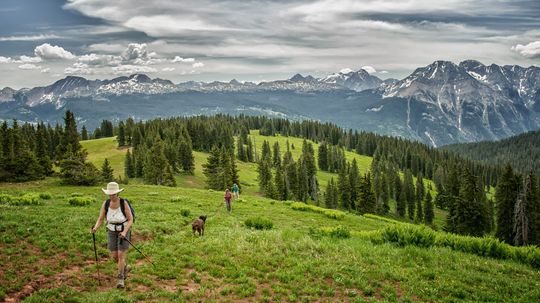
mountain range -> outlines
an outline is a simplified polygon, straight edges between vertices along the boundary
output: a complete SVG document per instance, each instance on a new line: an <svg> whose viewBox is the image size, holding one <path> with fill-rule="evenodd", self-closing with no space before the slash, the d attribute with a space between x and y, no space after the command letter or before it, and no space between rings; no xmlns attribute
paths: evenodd
<svg viewBox="0 0 540 303"><path fill-rule="evenodd" d="M485 65L477 61L468 60L457 64L447 61L436 61L427 66L418 68L411 74L403 79L381 79L362 69L356 71L348 69L320 78L297 74L289 79L257 83L232 80L228 82L198 82L192 81L176 84L170 81L139 74L107 80L89 80L81 77L69 76L48 86L15 90L8 87L0 90L0 118L33 122L42 120L54 123L60 120L65 109L73 110L79 118L79 123L85 125L90 129L95 128L104 119L116 121L130 117L137 119L183 115L193 115L223 113L277 116L292 119L312 119L335 123L344 127L413 139L435 146L457 143L500 139L540 128L540 68L533 66L526 68L514 65Z"/></svg>

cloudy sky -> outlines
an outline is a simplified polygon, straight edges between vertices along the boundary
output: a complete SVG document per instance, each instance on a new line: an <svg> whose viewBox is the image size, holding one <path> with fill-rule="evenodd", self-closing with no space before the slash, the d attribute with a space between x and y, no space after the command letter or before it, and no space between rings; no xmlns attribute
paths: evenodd
<svg viewBox="0 0 540 303"><path fill-rule="evenodd" d="M22 88L49 84L68 75L103 79L140 72L178 82L193 80L211 81L236 79L255 82L288 78L297 73L321 76L347 68L358 69L363 67L381 78L406 76L417 67L439 60L460 61L473 58L487 64L540 65L540 1L500 0L275 0L200 0L196 1L138 0L2 0L0 8L0 87Z"/></svg>

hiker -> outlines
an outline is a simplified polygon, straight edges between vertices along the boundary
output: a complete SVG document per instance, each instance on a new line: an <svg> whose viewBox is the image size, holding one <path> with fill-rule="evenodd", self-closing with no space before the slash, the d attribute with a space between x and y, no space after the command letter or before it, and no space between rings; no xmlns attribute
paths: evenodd
<svg viewBox="0 0 540 303"><path fill-rule="evenodd" d="M129 245L128 241L123 241L124 238L130 240L131 233L130 229L133 222L133 215L127 200L121 199L117 194L123 191L116 182L111 182L107 184L107 189L101 189L110 198L104 202L101 208L100 213L95 225L91 230L92 234L96 232L106 218L107 221L108 247L111 253L111 257L117 262L118 273L117 278L117 288L125 288L124 281L131 267L126 262ZM121 207L125 208L122 211Z"/></svg>
<svg viewBox="0 0 540 303"><path fill-rule="evenodd" d="M227 210L229 212L233 211L232 210L231 203L232 195L229 189L227 188L224 195L224 199L226 204Z"/></svg>
<svg viewBox="0 0 540 303"><path fill-rule="evenodd" d="M234 182L231 190L234 198L234 199L238 199L239 197L239 188L237 184L235 183Z"/></svg>

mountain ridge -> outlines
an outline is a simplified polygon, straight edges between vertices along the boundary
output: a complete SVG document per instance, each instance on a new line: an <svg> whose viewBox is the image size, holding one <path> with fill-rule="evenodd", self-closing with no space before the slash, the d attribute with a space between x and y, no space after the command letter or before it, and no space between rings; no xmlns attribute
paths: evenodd
<svg viewBox="0 0 540 303"><path fill-rule="evenodd" d="M527 68L515 65L486 65L474 60L466 60L457 64L449 61L439 60L417 69L403 79L381 79L362 69L355 71L347 69L319 78L308 75L295 74L288 79L256 83L235 80L206 82L189 81L176 84L168 80L150 77L144 74L136 74L105 80L90 80L71 75L48 86L16 90L5 88L0 91L0 118L33 121L40 119L58 119L58 112L68 109L89 111L85 119L91 127L95 125L94 119L113 103L122 102L117 104L119 110L127 104L129 109L121 113L104 113L111 120L129 117L145 119L157 116L214 114L218 113L239 114L272 115L294 119L312 119L337 123L341 126L422 141L435 147L454 143L501 139L540 128L540 68L533 66ZM148 100L152 100L152 109L148 109Z"/></svg>

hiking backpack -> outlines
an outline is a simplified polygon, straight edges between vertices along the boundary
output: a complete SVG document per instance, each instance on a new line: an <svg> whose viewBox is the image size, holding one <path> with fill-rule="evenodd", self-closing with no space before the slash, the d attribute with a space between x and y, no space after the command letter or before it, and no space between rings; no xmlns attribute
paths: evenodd
<svg viewBox="0 0 540 303"><path fill-rule="evenodd" d="M120 209L123 215L127 218L124 208L124 204L127 203L127 206L130 208L133 220L133 224L135 221L135 215L134 208L133 208L128 200L123 198L120 198ZM105 216L107 216L108 211L110 204L110 199L107 199L105 203Z"/></svg>

